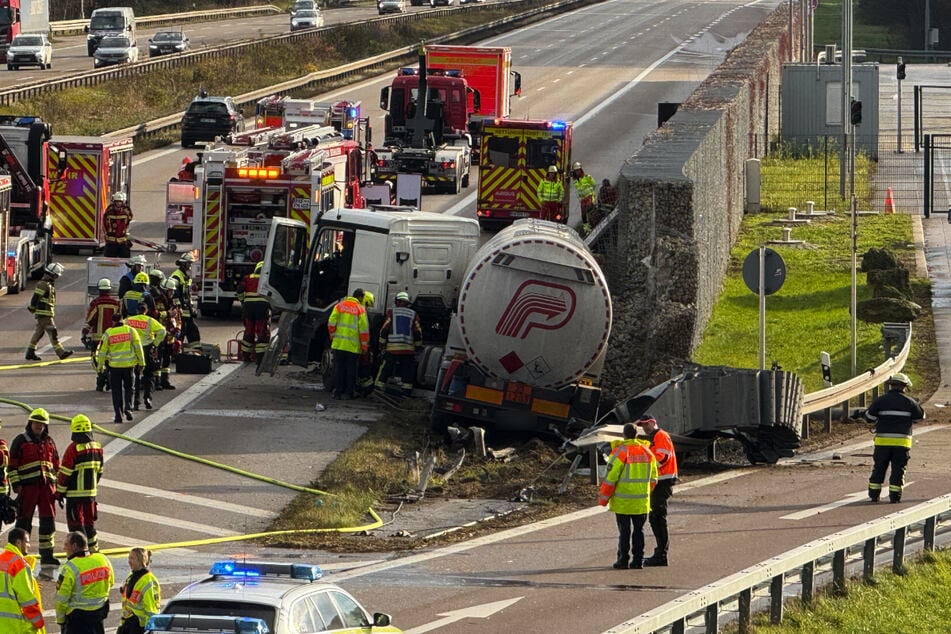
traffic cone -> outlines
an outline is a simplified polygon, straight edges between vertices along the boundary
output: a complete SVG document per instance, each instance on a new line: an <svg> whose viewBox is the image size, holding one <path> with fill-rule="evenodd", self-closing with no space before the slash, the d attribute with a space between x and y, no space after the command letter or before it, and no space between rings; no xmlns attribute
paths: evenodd
<svg viewBox="0 0 951 634"><path fill-rule="evenodd" d="M895 213L895 208L893 200L892 189L891 187L887 187L884 205L884 214L891 214Z"/></svg>

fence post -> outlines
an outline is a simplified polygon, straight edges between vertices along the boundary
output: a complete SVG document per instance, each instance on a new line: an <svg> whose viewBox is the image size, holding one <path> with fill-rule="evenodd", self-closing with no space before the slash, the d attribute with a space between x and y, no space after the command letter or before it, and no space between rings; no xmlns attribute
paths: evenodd
<svg viewBox="0 0 951 634"><path fill-rule="evenodd" d="M924 135L923 174L923 213L925 218L929 218L932 204L932 196L931 192L932 188L932 176L933 174L931 164L931 135Z"/></svg>

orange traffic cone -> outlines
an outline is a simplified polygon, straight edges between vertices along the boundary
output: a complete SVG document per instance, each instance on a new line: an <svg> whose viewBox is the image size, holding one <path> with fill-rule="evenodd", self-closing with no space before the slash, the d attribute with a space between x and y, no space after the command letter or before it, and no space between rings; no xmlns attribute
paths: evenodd
<svg viewBox="0 0 951 634"><path fill-rule="evenodd" d="M891 187L887 187L884 205L884 213L891 214L895 213L895 208L893 200L892 189Z"/></svg>

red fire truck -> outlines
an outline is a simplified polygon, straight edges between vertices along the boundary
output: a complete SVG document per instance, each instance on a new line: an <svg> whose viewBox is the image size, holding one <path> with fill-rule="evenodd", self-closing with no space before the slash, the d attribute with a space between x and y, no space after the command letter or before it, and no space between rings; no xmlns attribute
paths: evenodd
<svg viewBox="0 0 951 634"><path fill-rule="evenodd" d="M51 143L67 156L65 168L58 179L50 184L49 212L52 220L54 247L85 247L97 250L105 246L105 230L102 218L113 194L120 192L125 193L130 205L134 209L131 199L131 185L133 150L133 139L129 137L118 139L104 139L97 137L63 136L53 138ZM59 160L57 156L49 155L49 172L54 174L56 166L53 162Z"/></svg>
<svg viewBox="0 0 951 634"><path fill-rule="evenodd" d="M345 100L333 102L320 102L274 95L260 99L256 105L255 121L257 128L269 128L274 129L282 127L288 130L311 125L332 126L346 138L352 139L361 119L361 102Z"/></svg>
<svg viewBox="0 0 951 634"><path fill-rule="evenodd" d="M540 217L541 205L537 193L538 185L545 177L550 166L556 167L565 192L560 211L554 221L567 223L569 206L569 168L571 164L571 146L572 126L570 122L547 120L526 120L498 119L483 125L477 205L477 218L484 229L498 229L522 217Z"/></svg>

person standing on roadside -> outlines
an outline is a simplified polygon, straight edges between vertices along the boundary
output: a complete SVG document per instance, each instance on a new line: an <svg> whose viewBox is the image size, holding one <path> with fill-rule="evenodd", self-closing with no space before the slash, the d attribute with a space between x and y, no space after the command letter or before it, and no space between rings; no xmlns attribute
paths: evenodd
<svg viewBox="0 0 951 634"><path fill-rule="evenodd" d="M187 343L186 348L197 351L202 351L200 331L195 319L191 293L192 287L191 267L196 260L192 252L186 252L176 260L177 269L169 277L176 280L175 294L181 313L181 320L182 340Z"/></svg>
<svg viewBox="0 0 951 634"><path fill-rule="evenodd" d="M868 497L873 502L878 502L887 470L891 467L889 482L889 500L893 503L901 502L905 471L910 458L910 452L912 445L912 424L925 419L925 413L919 403L905 392L913 384L905 373L897 373L890 376L886 382L887 392L876 398L864 413L865 418L870 422L875 424L875 431L872 472L868 484Z"/></svg>
<svg viewBox="0 0 951 634"><path fill-rule="evenodd" d="M645 414L635 423L643 430L658 464L658 481L650 495L650 511L648 519L656 544L653 555L644 560L644 566L668 566L669 533L667 519L668 511L668 503L678 479L678 474L676 454L670 435L658 426L656 419L649 414Z"/></svg>
<svg viewBox="0 0 951 634"><path fill-rule="evenodd" d="M587 226L589 231L591 226L591 217L595 202L596 187L596 183L594 179L590 174L586 174L580 162L576 162L572 165L571 172L571 181L577 193L579 201L582 219L582 224Z"/></svg>
<svg viewBox="0 0 951 634"><path fill-rule="evenodd" d="M328 329L336 372L333 399L348 400L355 397L357 382L357 369L360 356L369 350L369 326L366 311L363 304L364 290L358 287L351 295L340 300L334 307L328 320Z"/></svg>
<svg viewBox="0 0 951 634"><path fill-rule="evenodd" d="M52 555L55 536L55 488L60 459L56 446L48 431L50 416L44 408L36 408L30 413L25 430L14 438L10 448L10 463L9 478L13 491L18 497L18 510L16 526L30 534L34 512L39 515L39 551L41 555L41 565L55 566L61 563Z"/></svg>
<svg viewBox="0 0 951 634"><path fill-rule="evenodd" d="M29 551L30 541L29 534L21 528L12 528L8 534L8 543L0 553L0 587L4 588L0 595L0 632L7 634L30 634L46 632L39 593L30 567L26 559Z"/></svg>
<svg viewBox="0 0 951 634"><path fill-rule="evenodd" d="M643 528L650 511L650 493L658 481L657 462L649 448L649 442L637 438L637 426L632 423L626 423L623 428L623 440L615 446L607 462L607 472L600 489L599 505L606 506L615 513L619 536L617 557L613 569L643 569L644 539Z"/></svg>
<svg viewBox="0 0 951 634"><path fill-rule="evenodd" d="M559 171L556 165L550 165L547 169L545 179L539 182L536 194L541 206L541 211L540 218L544 220L555 221L561 221L558 217L561 212L561 208L565 195L564 187L559 176Z"/></svg>
<svg viewBox="0 0 951 634"><path fill-rule="evenodd" d="M97 532L95 528L97 517L97 487L103 471L103 452L101 444L93 439L91 420L86 416L78 413L70 422L71 442L63 455L57 477L56 496L58 501L65 499L67 526L70 531L80 531L86 535L90 552L98 552Z"/></svg>
<svg viewBox="0 0 951 634"><path fill-rule="evenodd" d="M127 203L127 195L122 192L117 192L112 195L111 203L103 213L103 223L106 243L103 256L113 258L129 258L131 251L131 242L128 232L133 216L131 209Z"/></svg>
<svg viewBox="0 0 951 634"><path fill-rule="evenodd" d="M116 634L144 634L145 626L149 618L161 610L161 592L160 585L156 577L148 568L151 563L152 552L140 547L130 549L128 560L131 572L120 589L120 593L122 600L122 614L120 624Z"/></svg>
<svg viewBox="0 0 951 634"><path fill-rule="evenodd" d="M56 620L61 628L61 634L104 634L103 623L109 612L109 594L114 582L114 571L108 559L100 553L89 553L86 537L82 532L74 531L67 534L64 544L64 548L68 558L62 567L56 585Z"/></svg>

